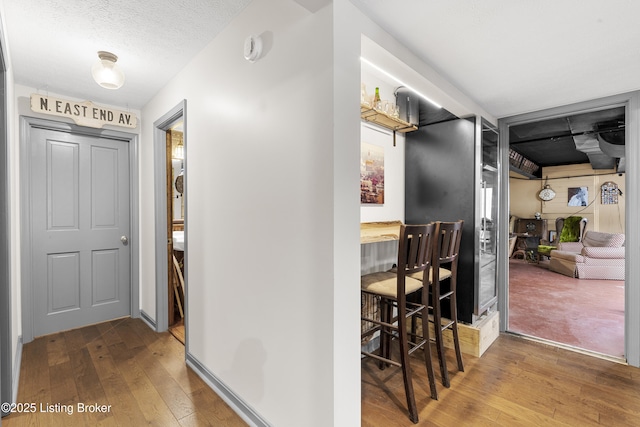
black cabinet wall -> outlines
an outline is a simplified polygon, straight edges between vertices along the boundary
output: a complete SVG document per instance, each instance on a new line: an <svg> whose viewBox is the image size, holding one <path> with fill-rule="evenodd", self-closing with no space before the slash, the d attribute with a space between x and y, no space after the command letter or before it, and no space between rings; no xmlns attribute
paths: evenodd
<svg viewBox="0 0 640 427"><path fill-rule="evenodd" d="M418 131L406 134L405 171L405 220L407 224L427 223L433 221L451 221L464 220L464 225L459 258L457 291L458 317L462 322L472 323L474 311L477 282L479 278L479 251L475 235L480 223L478 203L479 191L480 144L476 144L476 118L471 119L459 119L420 127Z"/></svg>

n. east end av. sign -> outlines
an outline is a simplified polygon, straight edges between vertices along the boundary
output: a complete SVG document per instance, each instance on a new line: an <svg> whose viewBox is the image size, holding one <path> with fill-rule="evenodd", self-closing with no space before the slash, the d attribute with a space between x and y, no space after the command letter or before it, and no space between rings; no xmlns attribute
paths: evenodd
<svg viewBox="0 0 640 427"><path fill-rule="evenodd" d="M32 94L30 98L31 107L32 111L40 113L70 118L78 125L96 128L101 128L106 124L134 129L137 125L137 118L135 114L129 112L107 108L96 105L89 101L80 102L60 99L36 94Z"/></svg>

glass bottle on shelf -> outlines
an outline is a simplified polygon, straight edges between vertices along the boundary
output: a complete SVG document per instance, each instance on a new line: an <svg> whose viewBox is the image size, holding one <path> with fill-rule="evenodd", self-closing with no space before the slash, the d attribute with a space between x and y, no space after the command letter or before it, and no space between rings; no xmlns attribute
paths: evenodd
<svg viewBox="0 0 640 427"><path fill-rule="evenodd" d="M366 85L363 83L361 83L361 105L365 106L366 107L371 107L370 103L371 104L369 96L367 93L366 89Z"/></svg>
<svg viewBox="0 0 640 427"><path fill-rule="evenodd" d="M375 89L375 93L373 103L373 108L380 110L381 108L381 100L379 92L379 87L376 87Z"/></svg>

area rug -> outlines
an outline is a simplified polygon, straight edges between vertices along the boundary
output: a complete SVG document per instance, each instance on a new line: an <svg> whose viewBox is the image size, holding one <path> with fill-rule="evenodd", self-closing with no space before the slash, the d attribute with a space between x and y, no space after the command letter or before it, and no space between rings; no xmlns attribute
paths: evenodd
<svg viewBox="0 0 640 427"><path fill-rule="evenodd" d="M526 262L520 259L511 259L509 263L509 331L537 337L614 357L624 357L624 281L606 280L583 280L571 278L548 270L548 260L538 264Z"/></svg>

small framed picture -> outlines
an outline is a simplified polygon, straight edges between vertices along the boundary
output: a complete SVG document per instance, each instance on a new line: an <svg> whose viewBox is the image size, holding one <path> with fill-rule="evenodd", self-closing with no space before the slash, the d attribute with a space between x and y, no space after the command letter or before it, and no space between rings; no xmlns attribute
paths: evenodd
<svg viewBox="0 0 640 427"><path fill-rule="evenodd" d="M568 190L568 206L588 206L588 187L569 187Z"/></svg>
<svg viewBox="0 0 640 427"><path fill-rule="evenodd" d="M553 230L551 231L549 231L549 241L551 242L555 240L557 236L557 231Z"/></svg>

